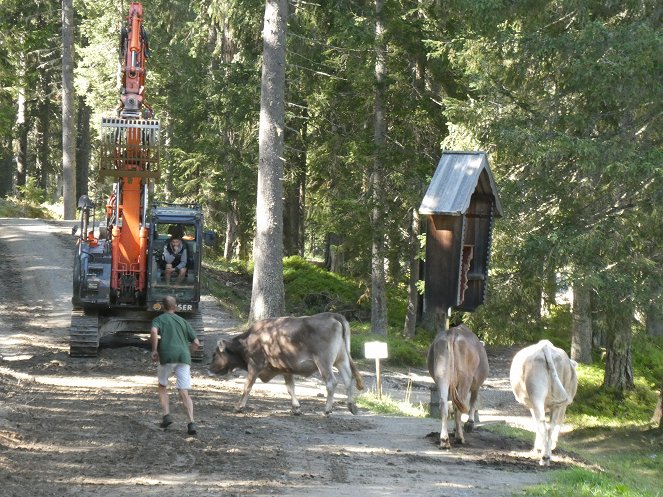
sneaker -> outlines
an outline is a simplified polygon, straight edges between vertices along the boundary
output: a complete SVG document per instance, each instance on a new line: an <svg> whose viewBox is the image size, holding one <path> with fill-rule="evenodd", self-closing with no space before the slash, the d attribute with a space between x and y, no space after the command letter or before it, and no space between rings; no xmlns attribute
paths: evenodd
<svg viewBox="0 0 663 497"><path fill-rule="evenodd" d="M165 429L173 423L171 416L168 414L166 415L164 415L162 421L160 425L160 427Z"/></svg>
<svg viewBox="0 0 663 497"><path fill-rule="evenodd" d="M189 435L195 435L197 432L197 428L195 423L194 422L190 422L187 426L187 431Z"/></svg>

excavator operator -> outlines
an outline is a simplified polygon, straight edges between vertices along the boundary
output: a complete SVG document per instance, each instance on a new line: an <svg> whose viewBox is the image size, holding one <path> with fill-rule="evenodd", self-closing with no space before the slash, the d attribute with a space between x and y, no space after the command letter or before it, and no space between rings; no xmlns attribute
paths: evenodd
<svg viewBox="0 0 663 497"><path fill-rule="evenodd" d="M187 251L186 246L180 237L174 236L165 244L162 258L165 274L165 281L167 285L171 285L171 277L175 271L177 275L176 285L181 285L185 278L187 273Z"/></svg>

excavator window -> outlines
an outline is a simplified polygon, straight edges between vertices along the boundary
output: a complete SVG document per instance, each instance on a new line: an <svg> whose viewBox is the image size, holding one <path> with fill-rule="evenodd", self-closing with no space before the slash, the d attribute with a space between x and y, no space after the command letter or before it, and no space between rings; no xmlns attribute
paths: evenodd
<svg viewBox="0 0 663 497"><path fill-rule="evenodd" d="M171 225L168 229L168 234L172 237L179 238L183 238L185 235L185 231L183 225Z"/></svg>

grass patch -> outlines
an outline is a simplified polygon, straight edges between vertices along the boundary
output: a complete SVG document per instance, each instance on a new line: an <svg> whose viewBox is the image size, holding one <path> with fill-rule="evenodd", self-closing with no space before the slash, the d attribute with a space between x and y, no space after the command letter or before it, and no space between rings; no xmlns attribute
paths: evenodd
<svg viewBox="0 0 663 497"><path fill-rule="evenodd" d="M607 475L580 468L558 471L552 475L551 482L526 489L523 495L542 497L566 497L570 496L579 497L654 497L661 496L660 492L653 493L648 490L635 489L621 481Z"/></svg>
<svg viewBox="0 0 663 497"><path fill-rule="evenodd" d="M383 394L379 400L375 392L368 392L358 396L356 399L357 404L361 407L369 410L374 413L385 415L415 417L424 418L428 416L428 411L427 407L420 403L415 405L406 400L402 401L397 401L393 399L388 395Z"/></svg>
<svg viewBox="0 0 663 497"><path fill-rule="evenodd" d="M590 481L603 486L596 487L599 492L590 495L658 496L663 495L661 485L663 478L663 430L637 427L617 428L596 427L576 429L565 437L565 448L569 448L586 459L592 461L603 469L603 473Z"/></svg>
<svg viewBox="0 0 663 497"><path fill-rule="evenodd" d="M534 434L527 430L501 422L499 423L489 423L481 426L483 428L504 438L508 438L515 439L533 445L534 441Z"/></svg>
<svg viewBox="0 0 663 497"><path fill-rule="evenodd" d="M56 216L49 209L31 201L15 197L8 197L4 199L0 198L0 217L23 218L52 219L56 219Z"/></svg>

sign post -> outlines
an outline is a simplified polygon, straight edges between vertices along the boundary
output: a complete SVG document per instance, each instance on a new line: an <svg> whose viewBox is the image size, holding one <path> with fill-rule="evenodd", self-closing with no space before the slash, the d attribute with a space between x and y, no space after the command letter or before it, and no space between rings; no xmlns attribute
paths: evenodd
<svg viewBox="0 0 663 497"><path fill-rule="evenodd" d="M365 350L365 359L375 359L376 379L376 390L378 399L381 399L382 387L381 383L380 360L388 358L388 350L387 343L383 342L374 341L372 342L365 342L364 346Z"/></svg>

